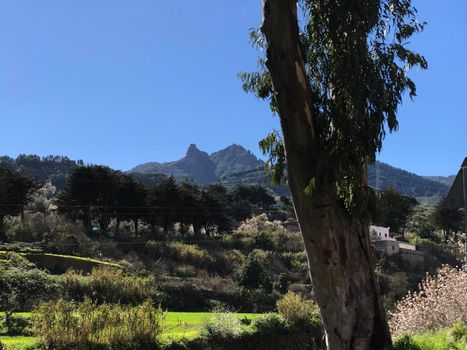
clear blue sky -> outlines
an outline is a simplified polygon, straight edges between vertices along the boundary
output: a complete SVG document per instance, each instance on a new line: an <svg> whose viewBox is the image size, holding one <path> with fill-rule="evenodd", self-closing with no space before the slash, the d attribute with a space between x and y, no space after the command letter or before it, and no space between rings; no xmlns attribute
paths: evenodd
<svg viewBox="0 0 467 350"><path fill-rule="evenodd" d="M172 0L168 1L150 0L5 0L0 3L0 154L16 156L20 153L59 154L124 170L142 162L174 160L183 156L189 143L196 143L201 149L212 152L234 143L242 144L259 155L257 141L272 129L278 127L277 118L272 117L266 104L243 92L236 73L255 69L257 54L248 44L248 30L261 22L261 0ZM407 100L400 111L400 132L387 137L380 159L391 164L424 175L446 175L455 173L467 151L467 66L467 2L459 0L417 0L420 18L430 23L425 32L413 40L413 46L423 52L431 65L429 70L412 74L418 84L419 97L413 103Z"/></svg>

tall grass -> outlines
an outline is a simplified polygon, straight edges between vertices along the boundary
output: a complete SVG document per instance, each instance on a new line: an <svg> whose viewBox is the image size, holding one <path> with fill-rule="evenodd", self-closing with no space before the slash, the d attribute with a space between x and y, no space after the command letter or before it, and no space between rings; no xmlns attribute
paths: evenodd
<svg viewBox="0 0 467 350"><path fill-rule="evenodd" d="M146 248L149 255L154 259L171 259L178 262L189 264L199 268L206 268L210 266L210 264L214 263L214 258L209 254L207 250L201 248L196 245L179 242L171 242L167 243L163 242L150 241L146 243Z"/></svg>
<svg viewBox="0 0 467 350"><path fill-rule="evenodd" d="M467 326L461 322L457 322L451 329L444 329L433 332L419 333L411 336L405 335L401 337L394 342L394 350L463 350L467 349Z"/></svg>
<svg viewBox="0 0 467 350"><path fill-rule="evenodd" d="M46 349L85 349L89 350L100 349L138 349L145 350L159 349L159 338L162 332L161 325L163 314L161 310L154 307L152 303L147 302L135 307L110 304L97 305L86 299L81 303L69 302L62 300L42 304L38 309L33 321L35 333L39 336Z"/></svg>
<svg viewBox="0 0 467 350"><path fill-rule="evenodd" d="M149 299L154 300L157 293L157 286L154 276L141 277L127 274L120 269L104 267L102 268L94 269L90 275L84 275L75 271L69 271L63 275L61 279L66 298L80 301L87 297L98 303L110 303L137 304Z"/></svg>

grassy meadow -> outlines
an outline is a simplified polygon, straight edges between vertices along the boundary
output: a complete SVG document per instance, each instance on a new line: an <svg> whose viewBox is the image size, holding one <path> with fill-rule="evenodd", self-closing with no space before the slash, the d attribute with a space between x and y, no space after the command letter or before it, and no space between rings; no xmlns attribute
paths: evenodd
<svg viewBox="0 0 467 350"><path fill-rule="evenodd" d="M163 328L162 339L168 341L180 339L193 339L199 336L203 328L204 323L215 313L209 312L165 312L162 328ZM0 340L7 346L7 349L21 350L26 349L38 343L38 338L33 336L0 336ZM263 314L245 313L236 313L235 315L240 319L247 319L252 320L262 315ZM32 317L34 313L28 312L21 312L13 314L14 316L28 319ZM0 312L0 318L4 316L4 312Z"/></svg>

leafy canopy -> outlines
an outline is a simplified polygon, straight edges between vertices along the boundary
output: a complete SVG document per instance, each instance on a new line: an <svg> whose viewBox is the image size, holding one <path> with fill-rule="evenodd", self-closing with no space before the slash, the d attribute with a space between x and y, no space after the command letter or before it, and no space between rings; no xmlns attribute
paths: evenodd
<svg viewBox="0 0 467 350"><path fill-rule="evenodd" d="M408 70L415 66L426 69L428 64L423 57L407 48L408 40L414 34L422 31L425 24L417 21L416 16L417 12L409 0L303 0L299 2L304 24L301 28L300 38L303 49L314 118L312 125L318 152L318 162L306 191L311 194L321 191L333 192L343 201L349 210L361 210L368 193L363 180L367 164L375 161L375 153L380 151L387 131L395 131L398 126L396 114L406 91L412 99L416 94L415 84L408 76ZM278 112L272 81L263 56L259 60L259 71L252 73L240 73L244 90L270 102L272 113ZM270 156L267 166L274 182L280 181L286 171L285 154L280 133L274 131L259 143L264 153ZM259 30L253 30L250 35L253 45L262 49L266 46L264 38Z"/></svg>

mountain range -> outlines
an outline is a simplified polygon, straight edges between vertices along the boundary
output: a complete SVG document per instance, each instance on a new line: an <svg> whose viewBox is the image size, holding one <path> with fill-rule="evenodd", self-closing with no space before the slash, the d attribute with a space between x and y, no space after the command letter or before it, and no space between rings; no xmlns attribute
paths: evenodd
<svg viewBox="0 0 467 350"><path fill-rule="evenodd" d="M159 173L174 176L179 179L190 179L202 184L208 184L214 182L220 182L232 186L242 183L262 184L281 194L289 193L286 185L272 187L268 177L264 170L264 162L243 147L235 144L217 152L209 154L198 149L193 143L188 149L185 157L173 162L163 163L152 162L139 165L129 171L133 173L155 174ZM436 176L423 177L378 161L369 166L368 177L369 185L378 190L382 190L392 187L403 194L419 198L430 197L438 198L446 195L455 176L444 177Z"/></svg>
<svg viewBox="0 0 467 350"><path fill-rule="evenodd" d="M208 184L241 172L262 168L265 162L256 158L252 153L241 146L234 144L220 151L209 154L198 149L196 145L191 144L188 149L184 157L176 161L164 163L152 162L142 164L137 166L130 170L131 173L137 173L152 174L159 173L168 175L172 175L180 179L191 179L201 184Z"/></svg>
<svg viewBox="0 0 467 350"><path fill-rule="evenodd" d="M257 184L265 186L278 194L290 194L287 185L272 186L268 176L264 170L264 162L242 146L234 144L222 150L209 154L201 150L192 143L188 148L185 156L181 159L165 163L151 162L138 165L128 171L137 180L149 186L159 182L167 176L173 176L181 181L194 181L202 185L207 185L211 183L221 183L228 187L233 187L239 184ZM392 187L403 194L416 197L426 204L433 204L442 196L446 195L455 176L420 176L381 162L377 162L369 166L368 177L369 185L378 190L382 190ZM75 161L65 157L54 156L40 157L33 155L20 155L15 159L8 157L0 157L0 166L5 166L28 173L37 181L51 180L59 191L65 183L67 175L74 167L85 164L81 161Z"/></svg>

